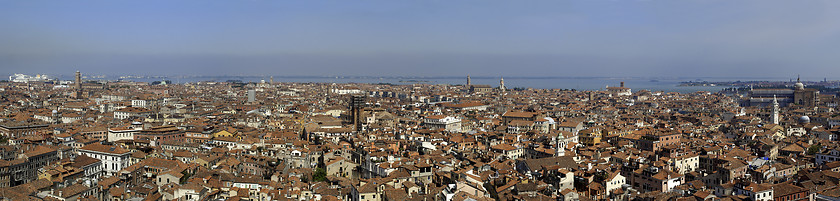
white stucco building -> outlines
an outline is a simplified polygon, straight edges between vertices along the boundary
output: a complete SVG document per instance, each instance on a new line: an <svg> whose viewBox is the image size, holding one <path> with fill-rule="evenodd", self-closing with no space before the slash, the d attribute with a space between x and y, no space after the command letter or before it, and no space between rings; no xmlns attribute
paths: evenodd
<svg viewBox="0 0 840 201"><path fill-rule="evenodd" d="M89 157L101 160L102 165L105 172L109 175L116 175L114 174L129 165L129 158L130 152L127 150L116 146L94 143L85 146L77 150L80 155L85 155Z"/></svg>
<svg viewBox="0 0 840 201"><path fill-rule="evenodd" d="M424 125L429 129L443 129L450 132L461 132L461 120L457 118L449 116L437 115L433 115L425 118L424 121Z"/></svg>

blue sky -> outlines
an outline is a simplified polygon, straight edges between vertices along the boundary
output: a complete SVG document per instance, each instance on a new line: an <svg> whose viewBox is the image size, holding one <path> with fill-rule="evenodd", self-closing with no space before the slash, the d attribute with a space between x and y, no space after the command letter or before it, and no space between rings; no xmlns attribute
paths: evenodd
<svg viewBox="0 0 840 201"><path fill-rule="evenodd" d="M538 0L521 1L505 0L438 0L280 1L258 0L228 1L214 0L137 1L117 0L41 1L0 1L0 74L25 73L70 74L78 69L92 74L215 75L362 75L385 76L446 76L471 74L475 76L640 76L789 77L801 74L805 77L835 77L840 71L840 1L744 0Z"/></svg>

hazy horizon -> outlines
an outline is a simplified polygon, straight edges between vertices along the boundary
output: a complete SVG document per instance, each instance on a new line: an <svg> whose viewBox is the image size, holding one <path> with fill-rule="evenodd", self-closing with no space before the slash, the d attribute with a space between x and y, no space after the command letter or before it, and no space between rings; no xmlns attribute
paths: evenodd
<svg viewBox="0 0 840 201"><path fill-rule="evenodd" d="M206 75L367 76L412 76L537 77L731 77L795 78L797 74L812 80L828 78L839 73L840 29L840 2L827 0L804 1L764 0L727 1L723 0L671 0L501 1L395 1L377 0L355 1L225 1L203 0L166 1L4 1L0 4L0 55L0 73L69 75L78 70L90 75Z"/></svg>
<svg viewBox="0 0 840 201"><path fill-rule="evenodd" d="M685 80L687 79L713 81L775 81L788 80L795 81L798 75L793 75L788 77L778 76L678 76L566 76L536 75L514 76L504 75L482 76L462 75L430 75L426 76L416 75L335 75L294 75L272 74L257 73L253 74L218 74L214 75L180 74L150 74L146 73L134 74L127 73L95 74L91 74L91 72L82 71L82 77L89 79L99 79L88 77L92 76L98 77L103 76L107 79L114 79L123 76L139 76L149 78L159 77L176 78L233 78L237 77L250 78L268 78L272 77L279 78L338 78L342 79L365 78L416 78L439 79L465 79L469 76L473 79L492 79L497 80L501 78L510 79L650 79ZM15 72L7 75L22 74L33 76L38 75L47 75L52 77L50 79L58 78L73 79L74 73L66 74L57 74L37 73ZM822 81L825 79L832 81L840 80L840 78L828 77L809 77L799 76L804 81Z"/></svg>

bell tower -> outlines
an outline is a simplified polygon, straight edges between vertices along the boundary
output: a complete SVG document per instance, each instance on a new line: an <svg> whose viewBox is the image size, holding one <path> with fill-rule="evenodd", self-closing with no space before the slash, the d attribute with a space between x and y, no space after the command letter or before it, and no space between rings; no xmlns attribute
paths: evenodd
<svg viewBox="0 0 840 201"><path fill-rule="evenodd" d="M82 86L81 75L80 71L76 71L75 74L75 83L74 83L76 87L75 91L76 97L77 99L82 97Z"/></svg>
<svg viewBox="0 0 840 201"><path fill-rule="evenodd" d="M772 119L773 124L779 124L779 104L777 100L775 95L774 94L773 105L773 110Z"/></svg>

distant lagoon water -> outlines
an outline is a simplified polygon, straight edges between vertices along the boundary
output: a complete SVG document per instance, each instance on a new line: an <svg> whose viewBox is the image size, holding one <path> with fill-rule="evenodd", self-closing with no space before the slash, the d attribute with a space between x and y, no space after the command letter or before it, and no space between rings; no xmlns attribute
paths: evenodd
<svg viewBox="0 0 840 201"><path fill-rule="evenodd" d="M619 86L621 82L625 82L625 87L631 88L635 91L642 90L689 93L703 91L716 92L727 87L719 86L678 86L680 82L691 81L729 81L734 79L714 78L647 78L631 77L625 78L603 77L505 77L505 84L507 88L521 87L522 88L555 89L596 90L602 90L609 86ZM356 76L338 76L334 77L312 76L274 76L274 82L316 83L385 83L399 85L422 84L444 84L461 85L466 83L466 77L378 77ZM254 82L269 81L269 76L202 76L198 77L176 76L169 77L159 76L152 78L127 78L122 80L149 82L167 80L175 83L198 82L208 81L221 82L232 80L240 80L244 82ZM472 77L472 84L487 85L495 87L499 85L499 77ZM118 80L118 77L104 77L103 80ZM73 79L62 76L60 79Z"/></svg>

